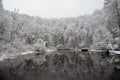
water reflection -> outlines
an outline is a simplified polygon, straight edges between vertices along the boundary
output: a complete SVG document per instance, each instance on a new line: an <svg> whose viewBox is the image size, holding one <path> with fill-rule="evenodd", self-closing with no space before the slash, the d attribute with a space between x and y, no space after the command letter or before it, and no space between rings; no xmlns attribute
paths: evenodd
<svg viewBox="0 0 120 80"><path fill-rule="evenodd" d="M89 52L85 52L69 50L57 50L59 51L49 52L45 53L45 55L40 55L36 56L32 54L29 55L29 58L27 55L25 58L21 57L16 58L14 61L4 62L0 68L2 74L5 79L2 80L6 80L42 80L111 80L109 79L112 74L112 68L111 64L108 63L107 59L102 59L101 55L99 53ZM9 65L4 65L7 63ZM44 59L45 57L45 61Z"/></svg>

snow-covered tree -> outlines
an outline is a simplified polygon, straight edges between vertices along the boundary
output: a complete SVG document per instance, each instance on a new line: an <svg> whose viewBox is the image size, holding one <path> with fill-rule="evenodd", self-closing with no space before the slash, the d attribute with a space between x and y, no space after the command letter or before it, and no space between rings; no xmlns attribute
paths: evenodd
<svg viewBox="0 0 120 80"><path fill-rule="evenodd" d="M93 43L92 47L94 48L100 48L101 46L106 48L108 44L110 44L112 42L113 38L113 36L107 28L103 26L101 26L94 32L93 39ZM95 47L93 47L93 46L94 46Z"/></svg>
<svg viewBox="0 0 120 80"><path fill-rule="evenodd" d="M105 14L106 22L106 26L110 31L113 35L114 38L120 36L120 10L119 5L120 7L119 3L120 1L118 0L105 0L104 11L105 9L106 16Z"/></svg>

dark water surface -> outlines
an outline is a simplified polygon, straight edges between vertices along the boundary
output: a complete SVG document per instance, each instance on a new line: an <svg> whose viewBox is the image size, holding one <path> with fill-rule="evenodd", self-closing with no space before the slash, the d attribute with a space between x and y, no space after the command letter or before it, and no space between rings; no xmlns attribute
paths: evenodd
<svg viewBox="0 0 120 80"><path fill-rule="evenodd" d="M32 54L23 55L19 56L14 59L10 60L5 60L0 62L0 80L120 80L120 70L115 68L114 64L109 61L113 58L109 57L104 57L100 54L102 53L90 52L71 51L63 50L58 50L60 51L49 52L51 53L46 53L38 55Z"/></svg>

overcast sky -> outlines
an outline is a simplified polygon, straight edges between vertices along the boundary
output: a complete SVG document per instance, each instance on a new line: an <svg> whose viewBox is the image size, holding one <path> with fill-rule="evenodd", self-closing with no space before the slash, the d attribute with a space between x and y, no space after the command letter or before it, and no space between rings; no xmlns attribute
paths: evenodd
<svg viewBox="0 0 120 80"><path fill-rule="evenodd" d="M43 18L53 18L68 17L75 17L81 15L89 14L94 13L92 12L96 9L101 9L103 6L104 0L3 0L4 8L8 10L12 11L16 8L19 9L19 13L29 14L30 15L35 16L39 16Z"/></svg>

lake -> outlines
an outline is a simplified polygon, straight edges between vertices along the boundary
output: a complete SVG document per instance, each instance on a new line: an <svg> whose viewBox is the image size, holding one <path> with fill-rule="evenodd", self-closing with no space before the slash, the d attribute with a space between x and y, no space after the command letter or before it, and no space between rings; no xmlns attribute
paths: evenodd
<svg viewBox="0 0 120 80"><path fill-rule="evenodd" d="M115 80L113 79L117 80L119 78L119 72L115 72L114 65L113 63L110 63L110 61L112 57L102 57L101 53L91 52L86 52L67 50L58 50L60 51L46 52L43 54L36 55L34 54L29 54L17 56L16 58L9 60L5 60L0 62L0 80ZM117 77L114 75L112 74L114 74L118 75ZM119 71L118 69L117 71Z"/></svg>

